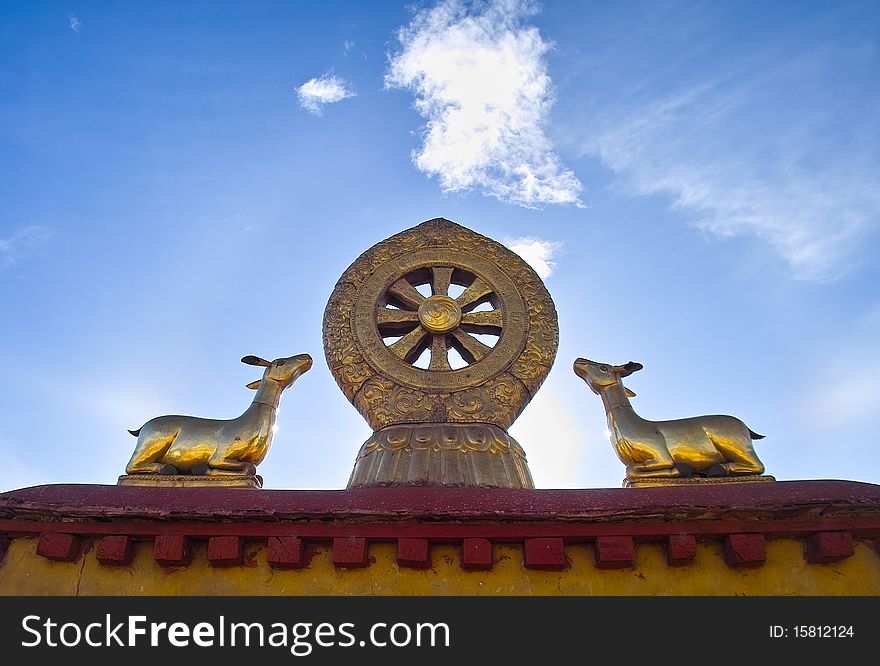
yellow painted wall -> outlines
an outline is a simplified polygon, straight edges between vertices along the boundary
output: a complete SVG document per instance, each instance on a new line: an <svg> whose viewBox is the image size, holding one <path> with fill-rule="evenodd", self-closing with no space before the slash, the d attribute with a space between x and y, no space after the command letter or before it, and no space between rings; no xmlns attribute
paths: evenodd
<svg viewBox="0 0 880 666"><path fill-rule="evenodd" d="M208 565L205 544L196 542L191 566L165 569L153 561L153 542L138 542L135 559L129 567L111 567L98 564L93 549L74 563L52 562L36 555L37 538L18 538L12 541L0 567L0 595L552 595L880 595L880 556L869 543L856 540L854 557L835 564L807 564L803 557L803 542L791 539L771 540L767 542L767 563L754 569L732 569L725 564L721 542L699 542L695 563L682 567L668 567L662 544L638 544L636 569L601 570L596 567L591 544L575 544L565 547L571 566L563 571L541 571L523 568L521 546L501 544L494 545L495 564L491 570L471 572L460 569L460 550L454 546L432 546L432 568L424 570L401 568L395 563L396 545L378 542L370 545L371 566L358 569L338 569L331 563L329 546L310 544L314 556L309 567L299 570L274 570L267 565L265 544L247 544L245 565L221 568Z"/></svg>

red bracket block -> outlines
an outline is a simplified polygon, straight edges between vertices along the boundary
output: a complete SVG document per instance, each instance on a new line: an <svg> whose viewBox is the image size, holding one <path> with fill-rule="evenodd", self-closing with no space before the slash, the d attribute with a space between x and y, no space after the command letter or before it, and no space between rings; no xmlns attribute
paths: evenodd
<svg viewBox="0 0 880 666"><path fill-rule="evenodd" d="M332 559L335 566L340 567L360 567L367 566L368 562L367 557L368 552L366 539L361 537L338 537L333 539L332 554Z"/></svg>
<svg viewBox="0 0 880 666"><path fill-rule="evenodd" d="M849 558L854 554L854 547L852 534L848 532L820 532L810 536L806 541L805 557L808 563L833 563Z"/></svg>
<svg viewBox="0 0 880 666"><path fill-rule="evenodd" d="M629 536L601 536L596 538L595 547L596 564L599 569L613 569L634 567L635 561L635 546L633 538Z"/></svg>
<svg viewBox="0 0 880 666"><path fill-rule="evenodd" d="M731 534L724 541L724 554L727 564L732 567L753 567L763 565L766 560L766 541L763 534Z"/></svg>
<svg viewBox="0 0 880 666"><path fill-rule="evenodd" d="M242 564L244 557L243 539L238 536L216 536L209 538L207 554L208 560L212 566L233 566Z"/></svg>
<svg viewBox="0 0 880 666"><path fill-rule="evenodd" d="M154 544L154 558L157 563L163 566L185 566L189 563L191 555L191 550L188 538L182 535L176 534L157 535Z"/></svg>
<svg viewBox="0 0 880 666"><path fill-rule="evenodd" d="M118 535L104 537L99 543L96 550L96 558L101 564L108 565L127 565L131 563L134 555L134 550L133 543L130 537Z"/></svg>
<svg viewBox="0 0 880 666"><path fill-rule="evenodd" d="M464 538L462 546L462 556L461 565L463 569L470 570L486 570L491 568L493 563L493 553L492 544L489 540L482 538Z"/></svg>
<svg viewBox="0 0 880 666"><path fill-rule="evenodd" d="M681 566L690 564L694 561L696 554L696 540L694 536L689 534L676 534L668 536L667 545L667 561L670 566Z"/></svg>
<svg viewBox="0 0 880 666"><path fill-rule="evenodd" d="M71 562L79 558L81 550L81 539L73 534L46 532L41 535L38 543L37 554L50 560Z"/></svg>
<svg viewBox="0 0 880 666"><path fill-rule="evenodd" d="M397 544L397 561L399 566L418 568L428 568L431 564L429 553L429 544L427 539L421 538L399 538Z"/></svg>
<svg viewBox="0 0 880 666"><path fill-rule="evenodd" d="M567 566L563 538L552 538L535 538L525 539L524 546L524 564L526 568L545 570L560 570Z"/></svg>
<svg viewBox="0 0 880 666"><path fill-rule="evenodd" d="M307 553L306 546L301 538L292 536L284 536L280 537L269 537L268 541L267 556L267 561L270 566L274 568L285 569L302 568L307 565Z"/></svg>

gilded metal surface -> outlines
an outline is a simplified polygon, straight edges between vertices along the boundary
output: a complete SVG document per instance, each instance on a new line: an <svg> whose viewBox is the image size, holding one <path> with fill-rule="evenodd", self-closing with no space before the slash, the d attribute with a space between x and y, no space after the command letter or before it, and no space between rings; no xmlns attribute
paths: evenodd
<svg viewBox="0 0 880 666"><path fill-rule="evenodd" d="M436 335L450 333L460 325L462 317L462 308L455 300L446 295L435 295L424 299L417 309L417 316L421 325L428 333ZM380 314L387 316L388 312ZM397 313L391 312L392 317ZM438 359L442 363L444 359Z"/></svg>
<svg viewBox="0 0 880 666"><path fill-rule="evenodd" d="M138 438L135 450L126 468L128 480L119 482L129 485L141 484L130 476L178 475L182 473L212 476L256 476L256 468L263 460L268 452L274 435L276 414L282 391L294 383L296 379L311 368L312 360L308 354L267 361L255 356L246 356L241 359L243 363L265 367L262 379L247 386L258 390L251 404L238 418L227 420L207 419L189 416L170 415L157 417L148 421L140 429L129 432ZM156 485L174 485L172 480Z"/></svg>
<svg viewBox="0 0 880 666"><path fill-rule="evenodd" d="M433 247L414 251L379 266L365 282L353 314L353 335L367 362L375 371L411 388L426 390L444 389L450 392L474 387L506 370L525 351L528 331L528 312L513 280L501 269L477 255L450 248ZM419 309L436 296L448 297L446 293L425 297L414 287L424 280L434 290L449 289L450 284L443 279L447 272L455 284L468 287L453 300L462 312L457 325L442 333L435 333L425 327ZM454 348L468 365L457 369L451 367L448 354ZM417 367L414 363L426 349L431 359L427 368ZM493 348L476 337L473 333L499 337ZM484 303L493 308L485 311L473 311ZM507 427L517 415L512 413L508 423L500 425Z"/></svg>
<svg viewBox="0 0 880 666"><path fill-rule="evenodd" d="M375 377L365 382L353 401L358 410L367 418L371 426L375 429L395 424L433 422L469 423L486 422L499 425L510 422L511 413L518 413L531 397L524 386L508 374L503 374L476 387L453 392L433 393L401 386L390 379Z"/></svg>
<svg viewBox="0 0 880 666"><path fill-rule="evenodd" d="M328 365L342 391L375 430L402 424L472 424L489 424L505 432L538 389L552 366L559 340L555 307L541 280L526 262L501 244L440 217L399 233L365 251L341 276L329 300L324 317L324 347ZM367 442L361 452L350 484L417 483L447 485L442 466L427 466L433 471L426 481L416 472L404 481L397 471L389 477L361 476L359 469L374 452ZM522 480L513 476L488 485L521 487ZM463 441L467 436L463 430L455 437ZM460 485L457 477L449 485Z"/></svg>
<svg viewBox="0 0 880 666"><path fill-rule="evenodd" d="M215 475L211 476L188 474L139 474L123 475L119 477L117 485L148 487L180 487L243 488L258 489L262 487L263 481L260 475L243 473L239 474L230 473L222 476Z"/></svg>
<svg viewBox="0 0 880 666"><path fill-rule="evenodd" d="M433 479L442 479L444 486L471 486L525 488L534 488L524 450L504 429L488 424L448 424L403 425L391 426L376 431L362 447L348 486L350 488L400 484L425 485Z"/></svg>
<svg viewBox="0 0 880 666"><path fill-rule="evenodd" d="M623 488L645 488L667 486L717 484L752 482L761 482L776 481L775 477L768 475L737 475L735 476L722 476L706 477L702 476L670 478L659 477L639 478L633 479L625 478L622 483Z"/></svg>
<svg viewBox="0 0 880 666"><path fill-rule="evenodd" d="M596 362L581 358L574 362L574 370L602 400L605 408L611 440L618 456L626 466L626 478L633 480L685 477L691 475L723 476L746 475L751 480L764 472L764 466L758 458L752 446L752 440L764 438L749 429L742 421L731 416L703 416L667 421L649 421L637 415L628 400L633 394L623 386L622 379L643 368L641 364L632 362L619 366Z"/></svg>

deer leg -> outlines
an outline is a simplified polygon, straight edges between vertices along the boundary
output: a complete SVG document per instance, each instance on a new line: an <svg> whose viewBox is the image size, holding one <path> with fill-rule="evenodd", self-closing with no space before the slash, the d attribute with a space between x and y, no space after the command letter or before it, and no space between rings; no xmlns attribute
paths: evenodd
<svg viewBox="0 0 880 666"><path fill-rule="evenodd" d="M750 463L730 462L722 463L722 465L731 475L738 474L762 474L765 469L762 463L756 460L755 463Z"/></svg>
<svg viewBox="0 0 880 666"><path fill-rule="evenodd" d="M208 468L205 472L206 475L220 475L243 474L248 474L252 475L256 474L256 467L253 463L231 460L227 460L220 457L213 457L208 462Z"/></svg>
<svg viewBox="0 0 880 666"><path fill-rule="evenodd" d="M165 463L151 463L135 466L126 466L126 474L146 474L169 475L175 475L179 473L179 470L173 465Z"/></svg>
<svg viewBox="0 0 880 666"><path fill-rule="evenodd" d="M671 460L668 464L664 462L659 462L651 462L627 466L626 471L627 478L646 478L663 477L668 478L681 476L681 470L675 467Z"/></svg>
<svg viewBox="0 0 880 666"><path fill-rule="evenodd" d="M765 471L765 467L758 458L751 444L751 440L744 442L740 442L727 438L707 433L714 446L727 461L720 464L729 474L761 474Z"/></svg>
<svg viewBox="0 0 880 666"><path fill-rule="evenodd" d="M653 455L651 459L633 463L627 466L627 478L673 477L677 477L681 476L682 470L675 466L675 461L664 445L664 448L656 447L652 447L651 452Z"/></svg>
<svg viewBox="0 0 880 666"><path fill-rule="evenodd" d="M626 470L627 478L674 477L680 477L682 470L675 467L675 462L662 438L656 438L632 439L624 437L616 438L615 444L618 457L627 465Z"/></svg>
<svg viewBox="0 0 880 666"><path fill-rule="evenodd" d="M177 468L170 464L158 462L163 458L177 438L178 431L172 435L164 438L157 438L151 441L145 440L144 444L139 443L126 468L126 474L156 474L165 475L178 473Z"/></svg>

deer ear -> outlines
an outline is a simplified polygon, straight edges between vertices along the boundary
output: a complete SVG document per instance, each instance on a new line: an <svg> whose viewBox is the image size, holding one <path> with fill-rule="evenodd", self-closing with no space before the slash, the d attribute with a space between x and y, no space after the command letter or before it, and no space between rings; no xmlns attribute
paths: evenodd
<svg viewBox="0 0 880 666"><path fill-rule="evenodd" d="M252 355L247 355L242 358L241 362L249 365L267 367L271 366L271 362L256 356Z"/></svg>
<svg viewBox="0 0 880 666"><path fill-rule="evenodd" d="M631 361L621 367L622 372L620 374L624 377L628 376L635 372L643 369L643 365L636 362Z"/></svg>
<svg viewBox="0 0 880 666"><path fill-rule="evenodd" d="M261 383L261 380L257 380L255 381L250 383L246 385L246 388L254 390L258 389Z"/></svg>
<svg viewBox="0 0 880 666"><path fill-rule="evenodd" d="M628 388L624 387L625 392L627 396L631 398L636 397L636 395L633 391Z"/></svg>

